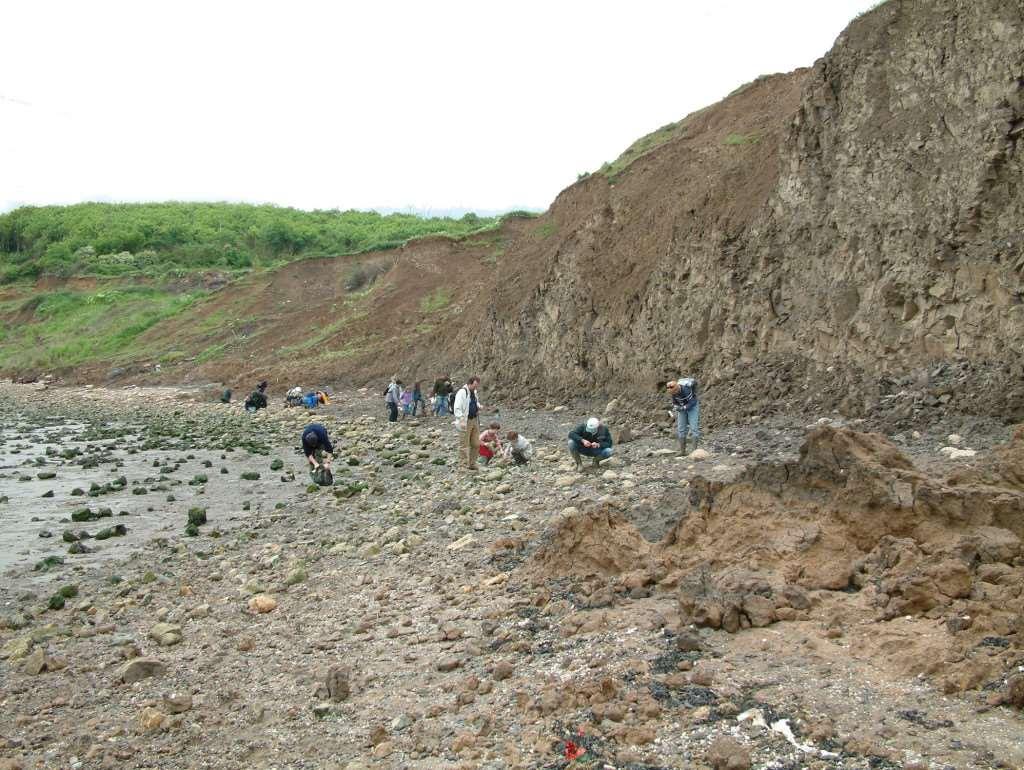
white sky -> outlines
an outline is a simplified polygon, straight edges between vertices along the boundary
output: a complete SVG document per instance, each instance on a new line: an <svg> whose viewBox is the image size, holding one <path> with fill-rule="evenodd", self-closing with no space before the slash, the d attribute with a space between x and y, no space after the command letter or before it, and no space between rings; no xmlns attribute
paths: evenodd
<svg viewBox="0 0 1024 770"><path fill-rule="evenodd" d="M68 203L89 200L238 200L315 208L544 208L581 173L613 159L636 138L716 100L759 75L810 65L828 50L847 22L878 0L738 0L485 2L363 2L135 0L130 2L13 0L0 4L0 212L22 204Z"/></svg>

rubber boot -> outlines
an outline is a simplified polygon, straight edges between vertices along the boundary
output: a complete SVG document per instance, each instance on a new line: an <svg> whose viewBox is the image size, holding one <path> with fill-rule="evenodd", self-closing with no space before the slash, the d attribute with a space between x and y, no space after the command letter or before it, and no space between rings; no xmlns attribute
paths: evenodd
<svg viewBox="0 0 1024 770"><path fill-rule="evenodd" d="M576 451L572 451L571 454L573 458L575 465L577 471L581 471L583 466L581 457L580 453Z"/></svg>
<svg viewBox="0 0 1024 770"><path fill-rule="evenodd" d="M596 457L592 458L592 466L595 468L599 467L600 463L600 458Z"/></svg>
<svg viewBox="0 0 1024 770"><path fill-rule="evenodd" d="M693 442L693 451L697 451L699 444L699 438L695 438Z"/></svg>
<svg viewBox="0 0 1024 770"><path fill-rule="evenodd" d="M683 437L678 439L679 455L684 457L687 453L687 437Z"/></svg>

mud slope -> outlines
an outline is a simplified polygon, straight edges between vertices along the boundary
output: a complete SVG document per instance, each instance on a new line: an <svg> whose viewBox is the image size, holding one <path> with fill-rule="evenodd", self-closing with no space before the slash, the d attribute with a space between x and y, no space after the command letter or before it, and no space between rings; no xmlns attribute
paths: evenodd
<svg viewBox="0 0 1024 770"><path fill-rule="evenodd" d="M489 372L506 372L541 389L574 389L584 384L607 395L650 385L680 368L705 381L709 406L727 406L732 416L810 405L862 415L888 396L899 418L955 400L959 409L1024 419L1024 279L1024 190L1021 186L1024 82L1019 65L1024 55L1024 6L1014 0L891 1L852 23L828 54L808 71L763 78L685 121L672 139L611 177L594 174L559 195L540 231L514 243L479 331L474 362Z"/></svg>
<svg viewBox="0 0 1024 770"><path fill-rule="evenodd" d="M140 339L140 347L157 351L164 361L159 372L153 372L153 360L140 360L119 376L141 381L220 382L240 388L249 387L254 380L269 378L282 388L294 383L311 387L322 383L374 381L398 371L432 377L444 361L438 357L433 340L455 324L483 290L493 288L497 269L509 241L536 225L535 220L508 218L500 229L459 239L432 237L417 239L398 250L353 256L304 260L234 283L187 311L153 327ZM380 275L370 284L354 289L348 284L353 271L360 267ZM96 369L94 378L106 377L106 370Z"/></svg>
<svg viewBox="0 0 1024 770"><path fill-rule="evenodd" d="M997 690L1022 662L1024 551L1024 492L1018 469L1024 457L1024 427L1019 425L1011 441L970 472L944 479L925 474L883 436L825 427L810 432L796 463L756 463L728 484L696 478L675 526L659 544L647 544L624 514L609 506L568 513L551 525L525 567L525 579L540 585L571 577L606 586L601 594L622 603L634 588L678 589L681 623L735 632L780 621L817 620L849 637L861 652L886 661L898 674L934 677L946 692L980 688Z"/></svg>

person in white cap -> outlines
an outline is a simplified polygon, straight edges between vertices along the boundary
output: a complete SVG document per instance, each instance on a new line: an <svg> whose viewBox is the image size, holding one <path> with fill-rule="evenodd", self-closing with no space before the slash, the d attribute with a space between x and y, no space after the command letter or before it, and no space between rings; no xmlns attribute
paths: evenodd
<svg viewBox="0 0 1024 770"><path fill-rule="evenodd" d="M601 460L610 458L613 454L612 437L606 426L596 417L590 417L585 423L581 423L568 434L568 448L575 462L577 470L582 470L582 455L592 457L594 467L599 465Z"/></svg>

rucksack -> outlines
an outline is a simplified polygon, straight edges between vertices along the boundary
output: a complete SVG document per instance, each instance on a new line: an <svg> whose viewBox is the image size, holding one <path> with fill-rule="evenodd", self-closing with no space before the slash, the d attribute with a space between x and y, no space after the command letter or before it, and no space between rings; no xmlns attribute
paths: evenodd
<svg viewBox="0 0 1024 770"><path fill-rule="evenodd" d="M448 395L447 399L449 412L454 415L454 408L456 399L457 391L454 391Z"/></svg>

